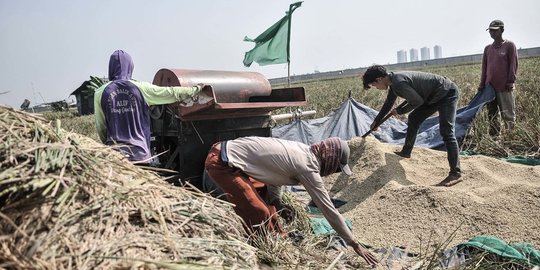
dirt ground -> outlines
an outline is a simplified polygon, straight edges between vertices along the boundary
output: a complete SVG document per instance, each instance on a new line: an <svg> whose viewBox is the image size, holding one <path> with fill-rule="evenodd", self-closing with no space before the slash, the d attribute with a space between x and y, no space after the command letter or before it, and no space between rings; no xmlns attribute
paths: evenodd
<svg viewBox="0 0 540 270"><path fill-rule="evenodd" d="M333 197L349 202L339 209L342 214L353 222L353 233L359 241L378 247L386 247L403 246L412 251L422 252L426 247L448 240L452 233L457 232L447 247L461 243L476 235L488 234L496 236L508 242L528 242L540 248L540 166L535 167L510 163L483 156L461 156L461 166L463 173L463 182L451 187L439 187L433 186L447 176L449 168L445 152L415 147L410 159L402 158L392 153L400 149L400 145L384 144L372 137L365 138L353 138L349 143L351 150L350 166L354 174L349 177L342 174L325 178L327 187Z"/></svg>

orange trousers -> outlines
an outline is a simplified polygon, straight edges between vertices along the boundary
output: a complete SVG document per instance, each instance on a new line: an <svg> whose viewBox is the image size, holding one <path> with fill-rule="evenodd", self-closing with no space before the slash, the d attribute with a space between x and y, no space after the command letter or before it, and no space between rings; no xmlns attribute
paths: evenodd
<svg viewBox="0 0 540 270"><path fill-rule="evenodd" d="M234 210L244 221L251 232L258 232L264 226L269 232L275 232L282 235L285 235L274 206L268 205L262 198L257 191L256 186L260 186L262 183L258 182L251 178L239 169L231 167L226 164L221 160L220 153L220 144L218 143L212 146L205 162L205 166L209 175L214 181L226 194L228 201L234 204Z"/></svg>

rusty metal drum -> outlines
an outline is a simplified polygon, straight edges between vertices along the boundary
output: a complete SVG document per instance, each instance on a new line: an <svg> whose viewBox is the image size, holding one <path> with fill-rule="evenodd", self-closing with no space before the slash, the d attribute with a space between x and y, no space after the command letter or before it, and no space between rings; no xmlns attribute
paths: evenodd
<svg viewBox="0 0 540 270"><path fill-rule="evenodd" d="M253 96L269 96L272 91L270 83L262 74L255 72L222 71L212 70L199 70L177 69L160 69L154 77L153 84L161 86L192 86L201 83L211 86L213 91L216 103L240 103L249 102L249 98Z"/></svg>

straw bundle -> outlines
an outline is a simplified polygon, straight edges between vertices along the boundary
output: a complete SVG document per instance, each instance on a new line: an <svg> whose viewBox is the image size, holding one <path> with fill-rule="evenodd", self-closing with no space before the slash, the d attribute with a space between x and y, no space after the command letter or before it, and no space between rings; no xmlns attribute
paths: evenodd
<svg viewBox="0 0 540 270"><path fill-rule="evenodd" d="M247 244L241 221L232 211L231 205L206 195L170 185L151 172L141 170L130 163L117 152L81 135L64 131L59 126L59 122L53 127L37 116L0 106L0 268L91 269L98 268L155 267L177 269L211 266L241 268L252 268L256 263L255 249Z"/></svg>

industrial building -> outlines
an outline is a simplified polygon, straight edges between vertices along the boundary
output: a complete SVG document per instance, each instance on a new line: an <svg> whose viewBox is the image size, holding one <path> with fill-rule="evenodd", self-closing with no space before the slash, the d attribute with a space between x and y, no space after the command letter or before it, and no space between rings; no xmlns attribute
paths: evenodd
<svg viewBox="0 0 540 270"><path fill-rule="evenodd" d="M407 52L405 50L401 50L397 52L397 63L406 63L407 61Z"/></svg>
<svg viewBox="0 0 540 270"><path fill-rule="evenodd" d="M430 48L426 47L422 47L420 53L421 51L421 60L428 60L432 59L430 57Z"/></svg>
<svg viewBox="0 0 540 270"><path fill-rule="evenodd" d="M411 48L409 51L410 58L410 62L418 61L419 60L418 55L418 50L414 48Z"/></svg>
<svg viewBox="0 0 540 270"><path fill-rule="evenodd" d="M442 47L438 45L435 45L433 49L434 49L434 59L438 59L442 58Z"/></svg>

